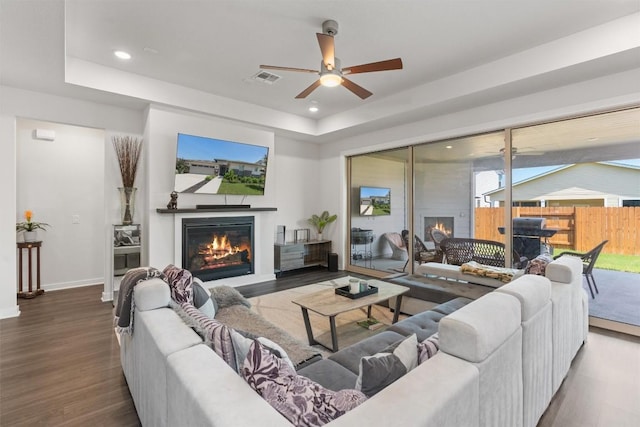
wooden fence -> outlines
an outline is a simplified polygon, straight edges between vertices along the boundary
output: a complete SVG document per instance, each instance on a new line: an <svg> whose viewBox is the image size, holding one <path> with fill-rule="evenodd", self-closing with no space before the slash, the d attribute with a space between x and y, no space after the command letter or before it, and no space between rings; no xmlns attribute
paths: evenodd
<svg viewBox="0 0 640 427"><path fill-rule="evenodd" d="M588 251L604 240L609 241L602 251L606 253L633 255L640 255L640 207L514 207L512 212L513 218L520 217L528 217L545 218L546 222L545 227L559 230L556 234L549 239L549 243L559 249L570 249L582 252ZM504 236L498 232L498 228L504 225L504 208L475 208L475 238L492 240L504 242Z"/></svg>

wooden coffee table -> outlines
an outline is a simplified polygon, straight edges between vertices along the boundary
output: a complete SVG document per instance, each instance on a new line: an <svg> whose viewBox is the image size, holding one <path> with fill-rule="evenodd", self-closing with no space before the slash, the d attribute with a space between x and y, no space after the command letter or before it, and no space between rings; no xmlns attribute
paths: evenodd
<svg viewBox="0 0 640 427"><path fill-rule="evenodd" d="M364 307L368 307L368 316L371 317L371 305L391 299L390 298L396 297L395 309L392 323L397 322L400 311L402 295L410 290L406 287L373 279L368 279L367 284L378 287L378 292L358 299L351 299L344 296L336 295L334 287L314 293L301 296L291 301L300 306L302 311L303 317L308 338L310 345L319 344L334 352L338 351L338 345L335 318L338 314L358 309ZM308 311L310 310L321 315L329 318L332 344L332 348L327 347L314 339ZM338 280L331 281L338 284L336 287L348 285L349 276Z"/></svg>

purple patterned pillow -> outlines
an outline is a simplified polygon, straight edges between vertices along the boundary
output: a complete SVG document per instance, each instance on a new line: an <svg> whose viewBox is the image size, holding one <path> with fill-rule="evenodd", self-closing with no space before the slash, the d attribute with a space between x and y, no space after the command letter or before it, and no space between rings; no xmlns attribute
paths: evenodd
<svg viewBox="0 0 640 427"><path fill-rule="evenodd" d="M439 337L437 332L418 344L418 364L421 364L427 360L435 355L439 350Z"/></svg>
<svg viewBox="0 0 640 427"><path fill-rule="evenodd" d="M225 325L214 319L210 319L194 306L188 303L182 303L180 307L194 323L194 326L199 334L203 336L205 344L209 346L233 369L238 372L241 367L237 365L235 352L231 335L232 329Z"/></svg>
<svg viewBox="0 0 640 427"><path fill-rule="evenodd" d="M531 260L526 269L526 274L542 275L543 276L545 275L546 267L549 263L553 261L553 259L550 255L546 254L541 254L532 260Z"/></svg>
<svg viewBox="0 0 640 427"><path fill-rule="evenodd" d="M191 273L187 270L175 266L170 263L163 271L167 278L171 293L172 299L178 303L193 303L193 279Z"/></svg>
<svg viewBox="0 0 640 427"><path fill-rule="evenodd" d="M367 398L364 394L356 390L341 390L337 392L327 389L305 377L297 375L293 368L273 354L257 341L254 341L245 360L241 374L248 384L272 406L293 424L297 426L321 426L340 416L364 402Z"/></svg>

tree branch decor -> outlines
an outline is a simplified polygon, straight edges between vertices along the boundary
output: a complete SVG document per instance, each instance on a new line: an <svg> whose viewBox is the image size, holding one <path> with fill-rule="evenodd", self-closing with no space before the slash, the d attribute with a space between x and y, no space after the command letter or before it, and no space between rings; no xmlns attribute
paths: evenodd
<svg viewBox="0 0 640 427"><path fill-rule="evenodd" d="M138 140L139 139L127 136L114 136L112 139L113 144L119 164L123 185L125 188L134 186L142 145L142 139Z"/></svg>

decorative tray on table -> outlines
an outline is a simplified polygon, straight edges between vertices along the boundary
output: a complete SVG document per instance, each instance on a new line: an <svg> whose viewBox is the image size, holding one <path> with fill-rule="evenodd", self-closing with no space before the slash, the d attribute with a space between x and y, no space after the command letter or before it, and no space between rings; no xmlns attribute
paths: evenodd
<svg viewBox="0 0 640 427"><path fill-rule="evenodd" d="M348 285L343 287L335 288L335 294L343 296L352 299L356 299L360 298L377 293L379 289L375 286L369 285L367 283L366 288L359 287L364 290L356 292L358 293L351 292L351 286Z"/></svg>

